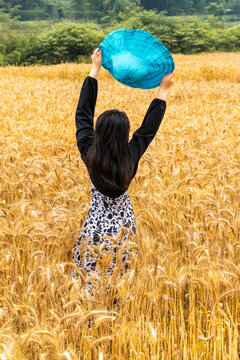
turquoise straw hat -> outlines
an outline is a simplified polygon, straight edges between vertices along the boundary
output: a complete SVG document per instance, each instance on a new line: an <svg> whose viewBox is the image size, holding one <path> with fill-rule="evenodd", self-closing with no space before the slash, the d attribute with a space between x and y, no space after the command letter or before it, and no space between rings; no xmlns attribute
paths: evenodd
<svg viewBox="0 0 240 360"><path fill-rule="evenodd" d="M108 70L113 77L121 83L134 88L151 89L159 86L162 78L164 76L175 69L174 61L168 49L156 39L156 37L147 32L138 29L134 30L119 29L108 34L97 49L102 50L102 64L104 68Z"/></svg>

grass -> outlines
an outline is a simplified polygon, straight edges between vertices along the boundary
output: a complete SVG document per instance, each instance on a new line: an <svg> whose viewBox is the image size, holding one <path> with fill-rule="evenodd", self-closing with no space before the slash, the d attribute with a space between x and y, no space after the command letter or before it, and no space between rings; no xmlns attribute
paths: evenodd
<svg viewBox="0 0 240 360"><path fill-rule="evenodd" d="M94 299L88 299L84 289L84 272L80 270L83 280L73 281L71 277L73 249L89 208L91 194L89 177L76 147L74 115L82 83L91 68L85 64L72 64L52 66L14 67L0 68L0 114L1 122L0 145L0 265L1 273L0 292L0 358L5 359L23 360L27 359L144 360L190 359L237 360L239 356L239 325L240 321L239 296L239 261L240 257L239 236L240 181L239 162L239 69L234 65L240 61L240 54L219 53L215 54L176 55L176 81L168 96L166 114L157 135L140 161L138 173L130 185L129 192L139 231L131 241L130 248L138 248L138 256L132 255L132 270L120 277L121 263L117 266L109 280L99 276ZM157 90L132 89L120 84L103 69L99 75L99 90L95 118L107 109L117 108L127 113L131 123L131 134L140 124ZM113 298L118 297L119 307L112 308ZM88 327L88 318L95 319L92 329ZM116 295L107 294L107 289L114 291ZM103 266L110 260L105 256Z"/></svg>
<svg viewBox="0 0 240 360"><path fill-rule="evenodd" d="M50 20L43 20L39 21L22 21L14 22L11 29L20 31L22 33L34 33L38 34L44 31L49 30L53 26L54 22Z"/></svg>
<svg viewBox="0 0 240 360"><path fill-rule="evenodd" d="M193 22L200 22L204 20L207 20L209 15L185 15L183 16L170 16L171 19L176 22L182 24L180 23ZM235 14L233 15L225 15L220 17L222 20L223 18L224 26L225 28L229 28L238 25L240 22L240 15Z"/></svg>

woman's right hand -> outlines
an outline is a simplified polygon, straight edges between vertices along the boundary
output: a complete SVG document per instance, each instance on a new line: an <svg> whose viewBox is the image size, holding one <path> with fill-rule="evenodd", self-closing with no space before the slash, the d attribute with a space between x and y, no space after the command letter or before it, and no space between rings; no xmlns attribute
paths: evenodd
<svg viewBox="0 0 240 360"><path fill-rule="evenodd" d="M160 85L160 87L166 90L167 90L173 85L174 81L174 74L176 73L170 71L169 73L162 78Z"/></svg>
<svg viewBox="0 0 240 360"><path fill-rule="evenodd" d="M92 61L92 67L97 70L99 71L102 65L102 50L95 49L95 51L93 53L91 57Z"/></svg>
<svg viewBox="0 0 240 360"><path fill-rule="evenodd" d="M102 50L95 49L95 50L92 56L91 55L92 61L92 67L91 71L89 75L90 76L96 79L97 79L98 74L102 65Z"/></svg>
<svg viewBox="0 0 240 360"><path fill-rule="evenodd" d="M169 73L162 78L158 91L157 96L155 96L159 99L164 100L166 101L167 95L169 88L173 85L174 81L174 70L171 74L171 70Z"/></svg>

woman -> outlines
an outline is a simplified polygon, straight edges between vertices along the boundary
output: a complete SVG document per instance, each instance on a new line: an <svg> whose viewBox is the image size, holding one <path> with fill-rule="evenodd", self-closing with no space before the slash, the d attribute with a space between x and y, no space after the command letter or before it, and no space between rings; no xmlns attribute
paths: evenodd
<svg viewBox="0 0 240 360"><path fill-rule="evenodd" d="M131 181L136 173L139 161L157 132L164 115L166 107L166 99L168 90L174 82L174 73L163 76L156 98L152 100L140 128L134 134L129 143L129 134L130 126L128 117L125 113L115 109L106 111L98 117L95 132L93 126L93 121L98 89L97 77L102 65L102 52L96 49L92 56L92 70L85 80L82 87L76 112L77 144L81 157L87 168L91 180L92 194L90 208L84 225L74 249L73 260L77 266L85 269L87 279L96 266L96 259L86 245L94 245L101 248L103 253L113 250L113 258L107 273L111 272L116 262L116 247L111 247L112 242L111 237L117 238L123 228L124 232L123 243L128 235L136 233L136 225L133 210L129 198L127 190ZM93 280L87 284L88 291L92 295ZM124 264L127 258L127 252L122 251L122 263ZM120 238L116 242L120 247ZM73 270L73 278L77 272ZM109 239L103 237L109 236Z"/></svg>

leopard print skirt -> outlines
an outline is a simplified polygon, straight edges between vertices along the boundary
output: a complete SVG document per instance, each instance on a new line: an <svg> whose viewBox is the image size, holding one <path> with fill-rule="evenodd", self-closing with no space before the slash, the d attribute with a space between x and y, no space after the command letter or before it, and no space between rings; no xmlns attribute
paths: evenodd
<svg viewBox="0 0 240 360"><path fill-rule="evenodd" d="M112 260L110 265L106 272L107 276L111 273L116 263L116 246L111 245L115 242L110 238L117 238L117 247L120 248L125 242L130 235L134 235L137 231L135 219L127 190L117 198L111 198L100 193L91 181L92 191L91 201L88 214L84 224L74 248L73 261L77 267L84 269L86 273L86 279L90 277L91 272L94 272L97 262L97 258L101 257L98 252L93 256L94 251L89 251L88 245L93 245L98 248L102 247L100 253L107 253L111 252L112 256ZM124 267L129 255L126 246L121 253L122 265ZM94 280L92 280L87 283L86 288L91 295L93 295ZM72 275L73 278L77 278L77 273L73 268ZM123 237L118 238L123 227ZM125 269L130 266L128 264Z"/></svg>

